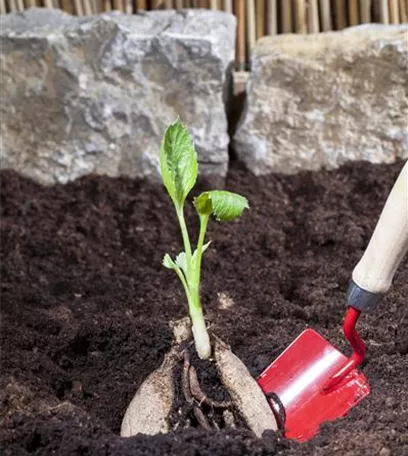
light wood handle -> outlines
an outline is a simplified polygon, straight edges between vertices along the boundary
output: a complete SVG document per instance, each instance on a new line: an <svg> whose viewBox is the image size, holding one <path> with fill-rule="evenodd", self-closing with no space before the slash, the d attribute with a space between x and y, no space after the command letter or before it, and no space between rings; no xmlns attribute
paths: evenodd
<svg viewBox="0 0 408 456"><path fill-rule="evenodd" d="M404 166L388 197L368 246L362 258L353 271L353 281L361 288L371 293L378 294L385 294L390 288L395 272L408 249L408 160Z"/></svg>

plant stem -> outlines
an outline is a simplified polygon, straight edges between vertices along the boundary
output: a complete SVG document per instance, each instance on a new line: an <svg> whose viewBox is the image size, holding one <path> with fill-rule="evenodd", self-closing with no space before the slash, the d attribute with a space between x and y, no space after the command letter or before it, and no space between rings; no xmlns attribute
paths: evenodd
<svg viewBox="0 0 408 456"><path fill-rule="evenodd" d="M199 294L198 288L192 290L190 288L189 312L192 322L192 330L196 348L198 354L201 359L208 359L211 355L211 346L209 337L208 332L206 327Z"/></svg>
<svg viewBox="0 0 408 456"><path fill-rule="evenodd" d="M199 236L197 244L197 258L195 267L196 271L196 275L195 279L198 286L199 285L201 277L201 267L203 250L203 246L208 223L209 217L208 215L200 215L200 229Z"/></svg>
<svg viewBox="0 0 408 456"><path fill-rule="evenodd" d="M199 292L199 288L201 272L201 265L203 245L208 222L209 216L200 216L200 231L197 246L196 259L193 265L192 257L192 253L189 235L184 216L183 208L176 208L178 220L180 225L186 258L186 272L185 277L181 270L176 269L177 274L184 287L187 297L190 317L192 322L192 330L196 348L198 354L201 359L208 359L211 355L211 346L209 336L206 327L203 314Z"/></svg>
<svg viewBox="0 0 408 456"><path fill-rule="evenodd" d="M184 247L184 248L186 255L187 266L189 267L191 260L192 254L190 241L186 224L184 216L184 212L182 208L181 209L177 209L177 215L181 230Z"/></svg>
<svg viewBox="0 0 408 456"><path fill-rule="evenodd" d="M208 222L209 216L200 216L200 230L195 257L195 262L191 261L188 267L187 281L188 283L189 297L188 301L189 307L189 312L192 322L192 330L195 342L196 349L198 354L201 359L208 359L211 355L211 346L209 337L204 318L199 291L201 272L201 266L204 241Z"/></svg>

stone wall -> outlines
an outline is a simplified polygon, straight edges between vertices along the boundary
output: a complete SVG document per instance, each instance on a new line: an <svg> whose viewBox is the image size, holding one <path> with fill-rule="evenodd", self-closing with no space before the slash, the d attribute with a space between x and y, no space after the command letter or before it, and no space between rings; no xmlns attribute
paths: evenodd
<svg viewBox="0 0 408 456"><path fill-rule="evenodd" d="M158 11L137 15L114 13L91 17L75 17L57 10L31 9L23 13L14 13L0 16L1 68L1 168L12 168L45 184L69 181L89 173L159 179L158 152L166 126L179 115L194 137L202 174L226 175L229 142L225 104L231 67L234 57L236 20L232 14L210 11Z"/></svg>
<svg viewBox="0 0 408 456"><path fill-rule="evenodd" d="M368 160L374 162L393 162L397 157L408 158L408 32L406 26L365 25L335 32L312 35L281 35L261 39L256 46L248 82L239 77L235 79L247 88L246 104L236 129L227 125L227 111L233 123L237 118L240 95L230 101L232 67L234 56L236 20L231 14L206 10L158 11L137 15L114 13L90 17L74 17L58 10L32 9L25 12L0 16L1 68L1 167L14 169L44 184L69 181L90 173L159 179L158 152L165 127L179 115L193 136L198 153L201 174L225 176L228 166L229 133L233 134L233 151L255 175L273 172L293 173L305 169L334 168L349 160Z"/></svg>
<svg viewBox="0 0 408 456"><path fill-rule="evenodd" d="M392 162L397 157L408 158L408 35L407 26L391 26L369 25L351 28L341 32L324 33L316 35L284 35L264 38L257 43L252 62L252 69L247 89L246 105L235 135L233 145L237 155L253 173L260 175L270 172L292 173L306 169L334 168L349 160L368 160L372 162Z"/></svg>

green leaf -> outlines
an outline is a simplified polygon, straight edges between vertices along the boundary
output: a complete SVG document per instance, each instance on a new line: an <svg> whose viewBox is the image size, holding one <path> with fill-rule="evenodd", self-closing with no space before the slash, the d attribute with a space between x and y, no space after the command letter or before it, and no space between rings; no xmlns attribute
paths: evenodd
<svg viewBox="0 0 408 456"><path fill-rule="evenodd" d="M193 142L187 130L178 118L174 123L169 126L166 131L160 149L160 165L163 182L176 207L181 209L188 194L195 184L197 176L197 156Z"/></svg>
<svg viewBox="0 0 408 456"><path fill-rule="evenodd" d="M164 259L163 257L163 262L162 262L165 267L169 269L175 269L178 267L174 261L171 258L169 254L165 254Z"/></svg>
<svg viewBox="0 0 408 456"><path fill-rule="evenodd" d="M177 255L176 260L175 262L178 267L183 270L183 271L186 275L187 269L186 255L185 252L181 252L181 253Z"/></svg>
<svg viewBox="0 0 408 456"><path fill-rule="evenodd" d="M194 200L194 204L197 210L200 215L209 215L213 214L218 221L229 221L241 216L244 210L249 208L248 202L246 198L238 194L226 191L219 191L211 191L205 192L200 195Z"/></svg>

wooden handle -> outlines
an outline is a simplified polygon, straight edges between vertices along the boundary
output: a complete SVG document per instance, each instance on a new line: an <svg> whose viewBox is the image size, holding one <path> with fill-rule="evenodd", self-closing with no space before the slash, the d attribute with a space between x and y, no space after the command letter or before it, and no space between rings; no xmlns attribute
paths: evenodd
<svg viewBox="0 0 408 456"><path fill-rule="evenodd" d="M388 197L368 246L362 258L353 271L353 281L361 288L369 292L376 294L382 294L386 293L391 285L395 272L408 249L408 160L404 166Z"/></svg>

